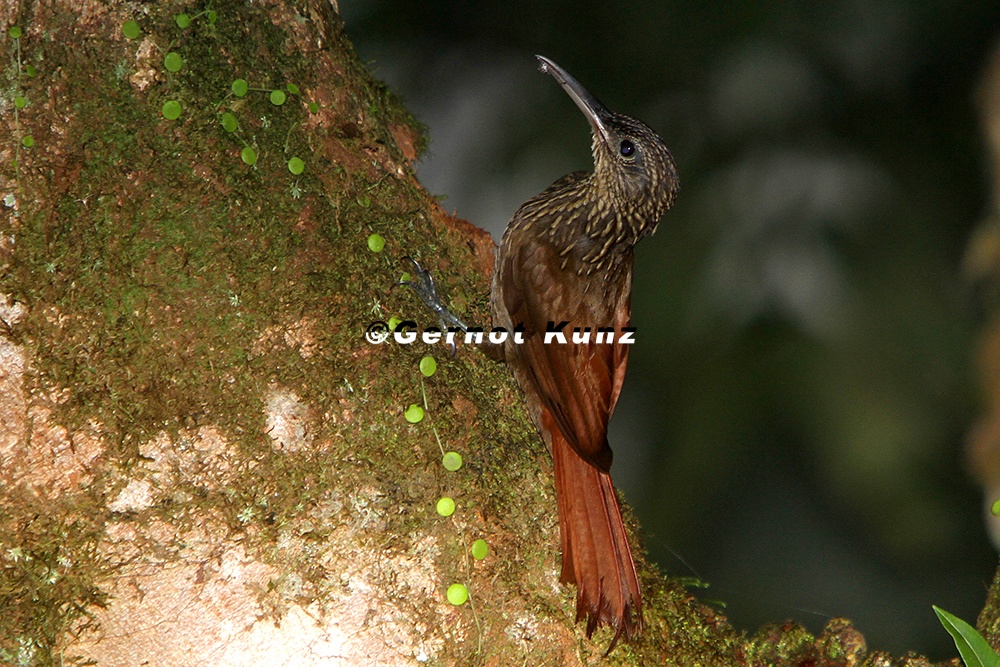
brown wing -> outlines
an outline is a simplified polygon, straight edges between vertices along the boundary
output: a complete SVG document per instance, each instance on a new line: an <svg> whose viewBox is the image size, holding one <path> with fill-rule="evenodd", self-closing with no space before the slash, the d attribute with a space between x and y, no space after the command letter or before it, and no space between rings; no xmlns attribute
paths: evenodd
<svg viewBox="0 0 1000 667"><path fill-rule="evenodd" d="M614 327L616 332L628 325L632 262L629 255L617 268L627 274L621 279L612 280L606 275L583 276L567 275L562 271L557 250L527 229L521 229L501 253L500 280L504 305L513 325L523 321L527 330L526 343L509 347L507 353L521 357L527 385L524 391L536 393L540 403L552 416L565 438L580 456L604 472L611 467L612 453L607 441L607 425L620 393L627 361L628 345L596 343L596 327ZM567 340L566 344L544 343L545 326L550 323L569 322L562 330ZM573 327L592 327L590 343L573 344L572 337Z"/></svg>

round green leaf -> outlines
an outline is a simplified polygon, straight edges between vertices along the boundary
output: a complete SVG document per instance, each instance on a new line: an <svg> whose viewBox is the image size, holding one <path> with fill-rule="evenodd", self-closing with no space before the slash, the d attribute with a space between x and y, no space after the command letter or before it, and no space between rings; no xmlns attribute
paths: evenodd
<svg viewBox="0 0 1000 667"><path fill-rule="evenodd" d="M183 66L184 62L182 57L177 52L169 52L164 59L164 65L169 72L178 72Z"/></svg>
<svg viewBox="0 0 1000 667"><path fill-rule="evenodd" d="M461 455L453 451L449 451L443 456L442 463L446 470L453 472L457 471L462 467L463 461Z"/></svg>
<svg viewBox="0 0 1000 667"><path fill-rule="evenodd" d="M389 320L388 324L390 331L395 331L395 328L402 322L401 318L396 316L392 316Z"/></svg>
<svg viewBox="0 0 1000 667"><path fill-rule="evenodd" d="M34 138L30 135L25 135L22 140L22 145L26 148L31 148L34 144Z"/></svg>
<svg viewBox="0 0 1000 667"><path fill-rule="evenodd" d="M237 118L231 112L226 112L222 114L220 121L225 131L231 133L236 131L239 126Z"/></svg>
<svg viewBox="0 0 1000 667"><path fill-rule="evenodd" d="M190 16L185 13L181 13L174 16L175 22L179 28L184 29L190 26L191 20Z"/></svg>
<svg viewBox="0 0 1000 667"><path fill-rule="evenodd" d="M468 601L469 595L467 588L458 582L449 586L447 590L447 598L450 603L458 607Z"/></svg>
<svg viewBox="0 0 1000 667"><path fill-rule="evenodd" d="M206 15L209 23L210 24L214 25L218 18L218 13L214 10L209 10Z"/></svg>
<svg viewBox="0 0 1000 667"><path fill-rule="evenodd" d="M25 97L21 95L19 95L14 98L15 107L19 109L25 108L27 104L27 101Z"/></svg>
<svg viewBox="0 0 1000 667"><path fill-rule="evenodd" d="M991 513L995 516L1000 516L1000 498L992 504L991 509Z"/></svg>
<svg viewBox="0 0 1000 667"><path fill-rule="evenodd" d="M136 21L132 20L127 20L122 26L122 31L125 37L131 40L138 38L141 33L140 27Z"/></svg>
<svg viewBox="0 0 1000 667"><path fill-rule="evenodd" d="M381 235L376 233L370 235L367 240L368 247L373 252L380 252L384 249L385 241Z"/></svg>
<svg viewBox="0 0 1000 667"><path fill-rule="evenodd" d="M295 175L300 175L304 170L304 161L297 157L292 157L288 162L288 168L291 173Z"/></svg>
<svg viewBox="0 0 1000 667"><path fill-rule="evenodd" d="M436 504L436 510L438 514L444 517L449 517L455 512L456 504L452 498L448 497L441 497Z"/></svg>
<svg viewBox="0 0 1000 667"><path fill-rule="evenodd" d="M419 363L419 371L426 377L431 377L436 372L437 366L436 361L433 356L427 355L422 358Z"/></svg>
<svg viewBox="0 0 1000 667"><path fill-rule="evenodd" d="M299 95L300 91L298 86L292 83L286 84L286 90L291 94L295 95Z"/></svg>
<svg viewBox="0 0 1000 667"><path fill-rule="evenodd" d="M8 31L8 35L13 39L19 39L22 35L22 29L18 26L12 26Z"/></svg>
<svg viewBox="0 0 1000 667"><path fill-rule="evenodd" d="M34 77L37 72L36 68L30 64L25 64L25 73L30 77Z"/></svg>
<svg viewBox="0 0 1000 667"><path fill-rule="evenodd" d="M231 88L234 95L238 97L244 97L247 93L249 89L249 84L245 79L239 78L232 82Z"/></svg>
<svg viewBox="0 0 1000 667"><path fill-rule="evenodd" d="M279 90L275 90L270 93L270 100L272 104L276 106L280 106L284 104L286 100L286 95L284 91Z"/></svg>
<svg viewBox="0 0 1000 667"><path fill-rule="evenodd" d="M242 161L249 165L254 165L257 160L257 155L254 149L249 146L247 146L242 149L241 153L241 157Z"/></svg>
<svg viewBox="0 0 1000 667"><path fill-rule="evenodd" d="M165 102L162 108L162 115L169 120L177 120L181 115L183 110L181 104L174 100L170 100Z"/></svg>
<svg viewBox="0 0 1000 667"><path fill-rule="evenodd" d="M319 104L315 102L310 102L308 106L309 111L314 114L318 112L319 108Z"/></svg>
<svg viewBox="0 0 1000 667"><path fill-rule="evenodd" d="M489 550L488 545L484 539L478 539L472 544L471 551L472 556L477 560L483 560L488 554Z"/></svg>
<svg viewBox="0 0 1000 667"><path fill-rule="evenodd" d="M412 424L416 424L423 420L424 416L424 410L419 405L411 404L404 413L404 417L406 421Z"/></svg>

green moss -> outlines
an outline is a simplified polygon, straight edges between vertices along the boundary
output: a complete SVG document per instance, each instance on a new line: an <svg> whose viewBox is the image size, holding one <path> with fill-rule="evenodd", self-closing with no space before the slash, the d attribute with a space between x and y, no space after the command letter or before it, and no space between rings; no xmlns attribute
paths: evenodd
<svg viewBox="0 0 1000 667"><path fill-rule="evenodd" d="M309 404L342 413L339 403L362 391L377 403L389 402L395 383L381 384L382 374L392 376L393 355L379 368L352 360L352 351L365 343L355 334L370 316L365 309L328 308L330 296L350 293L365 294L391 284L386 261L352 256L347 238L318 231L336 226L342 203L316 175L300 175L305 197L297 201L287 196L288 172L283 155L289 136L299 154L309 156L312 139L296 128L306 110L288 103L276 111L266 99L250 101L239 113L263 155L256 173L224 158L231 144L211 107L224 96L234 74L266 61L274 67L261 75L278 82L292 74L307 85L315 80L306 58L286 51L283 34L265 17L243 3L219 3L220 14L233 20L211 36L197 23L178 37L167 15L148 17L153 39L165 44L172 40L186 63L173 80L138 95L122 82L115 64L128 54L107 51L82 59L58 39L46 43L45 63L63 73L76 118L71 144L83 147L57 189L36 188L20 212L17 253L5 259L0 289L32 307L15 335L32 350L34 371L26 387L35 394L70 389L52 417L71 433L90 423L100 424L112 448L108 465L128 468L136 458L138 446L164 430L170 433L202 424L216 425L255 463L224 496L201 495L192 513L212 508L227 512L234 526L245 526L241 517L277 527L345 481L329 473L342 467L344 452L338 449L294 461L272 452L264 430L262 397L268 382L294 387ZM8 658L27 645L37 657L52 649L70 610L104 602L97 587L101 569L80 569L80 580L63 577L41 606L33 596L44 571L5 566L0 579L4 608L15 610L0 619L0 648ZM50 546L63 542L71 552L85 551L99 533L99 522L68 543L62 532L70 510L48 506L36 521L6 526L2 544L31 552L31 563L48 563ZM386 425L378 433L391 456L368 461L359 478L385 481L390 466L413 465L412 445L400 428ZM304 315L313 319L318 355L309 360L281 341L259 342L270 325L284 326ZM379 193L391 197L376 208L380 227L395 226L399 210L424 210L417 189L382 186ZM158 116L164 100L176 97L186 107L183 119L171 126ZM338 441L355 427L330 421L317 425L316 439ZM338 83L364 91L372 79L352 64L353 78ZM386 422L380 409L350 406L357 419ZM3 495L4 507L21 507L8 488ZM259 508L266 498L266 510L242 515L237 506ZM302 211L309 209L306 230L296 228ZM259 58L262 43L275 58Z"/></svg>
<svg viewBox="0 0 1000 667"><path fill-rule="evenodd" d="M57 651L70 627L77 634L85 633L92 627L87 610L104 606L109 600L95 583L109 571L98 555L96 547L103 525L97 499L76 497L72 502L44 503L30 495L6 490L5 509L0 520L0 606L4 611L0 621L0 661L4 664L72 664L72 656L63 656Z"/></svg>
<svg viewBox="0 0 1000 667"><path fill-rule="evenodd" d="M535 592L507 600L521 609L561 604L572 618L572 592L552 593L547 577L556 557L552 484L547 455L506 369L465 347L455 359L437 357L434 375L423 380L428 409L420 425L408 425L401 409L421 396L420 359L434 351L422 345L368 345L362 335L369 322L396 314L430 322L412 291L393 288L406 254L422 258L464 318L485 323L488 317L488 276L475 274L472 253L440 227L433 202L412 178L396 174L405 161L393 138L392 126L417 126L398 100L359 64L338 22L324 38L337 59L332 75L289 45L293 43L258 6L236 0L216 0L214 24L194 12L183 30L165 6L143 17L144 35L181 56L184 67L141 91L128 84L119 64L134 57L135 43L108 44L81 57L70 39L45 41L43 54L26 54L62 76L75 119L64 145L41 154L29 174L59 174L24 181L15 253L3 256L0 289L30 307L13 334L33 355L27 388L32 395L67 397L54 405L51 419L72 433L97 423L109 449L94 471L96 489L140 463L139 448L163 432L175 437L211 425L234 445L232 481L217 490L182 481L185 500L151 507L142 521L163 518L179 525L219 515L254 555L298 574L313 593L333 586L310 553L288 554L277 547L283 535L309 524L308 539L321 543L340 526L350 525L362 543L407 554L431 535L441 547L437 567L469 585L476 601L494 577L536 581ZM74 498L78 505L35 507L13 489L1 489L0 502L17 509L0 518L0 544L23 544L37 563L57 562L64 549L87 564L44 594L44 609L32 607L33 589L48 570L5 567L0 575L0 600L17 611L0 617L0 657L19 649L20 637L50 655L67 623L106 601L99 584L109 573L95 550L105 521L97 498ZM314 411L310 446L292 455L275 449L266 430L263 401L271 386L291 389ZM461 502L463 520L528 528L497 538L489 534L490 558L477 564L483 585L468 577L468 544L431 513L446 486ZM243 76L255 87L298 86L279 108L262 93L232 94L232 80ZM319 89L336 90L338 102L307 118L306 101ZM462 452L463 466L455 472L444 471L435 431L447 448ZM182 103L184 115L167 122L159 112L168 99ZM445 649L469 664L485 661L488 652L468 662L470 643ZM256 148L254 169L236 157L248 143ZM386 242L380 253L367 252L366 242L376 232ZM299 174L289 173L291 155L310 166ZM386 547L385 532L399 537Z"/></svg>

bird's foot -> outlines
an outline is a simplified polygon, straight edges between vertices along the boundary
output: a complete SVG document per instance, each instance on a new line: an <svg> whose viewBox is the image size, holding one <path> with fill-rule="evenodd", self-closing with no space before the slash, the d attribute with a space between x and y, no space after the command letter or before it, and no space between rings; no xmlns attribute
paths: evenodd
<svg viewBox="0 0 1000 667"><path fill-rule="evenodd" d="M421 299L428 308L435 313L441 326L442 331L457 328L466 333L469 327L450 311L438 294L434 280L430 272L425 269L415 260L409 257L403 257L404 261L411 265L411 280L398 282L396 285L410 287ZM450 343L452 356L456 353L454 342Z"/></svg>

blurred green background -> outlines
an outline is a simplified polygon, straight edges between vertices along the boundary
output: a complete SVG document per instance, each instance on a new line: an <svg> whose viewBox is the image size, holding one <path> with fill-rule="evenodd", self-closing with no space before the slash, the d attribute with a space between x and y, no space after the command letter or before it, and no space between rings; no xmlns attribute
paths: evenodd
<svg viewBox="0 0 1000 667"><path fill-rule="evenodd" d="M1000 3L870 1L705 3L690 0L461 2L396 0L341 0L341 12L363 60L398 92L430 132L430 149L418 168L421 181L452 210L499 236L517 205L566 172L590 166L588 125L558 85L537 71L533 53L547 55L566 68L610 108L642 119L659 131L674 152L681 175L681 195L655 235L638 246L633 318L639 332L612 435L616 479L640 518L651 554L671 575L699 576L712 585L701 596L726 601L728 616L742 629L793 618L817 632L830 617L848 616L865 632L871 649L916 650L942 660L955 650L930 608L933 603L974 622L997 563L982 524L981 497L963 465L963 441L979 409L973 360L980 314L975 291L960 275L961 258L971 231L988 209L987 155L976 121L975 85L1000 32Z"/></svg>

